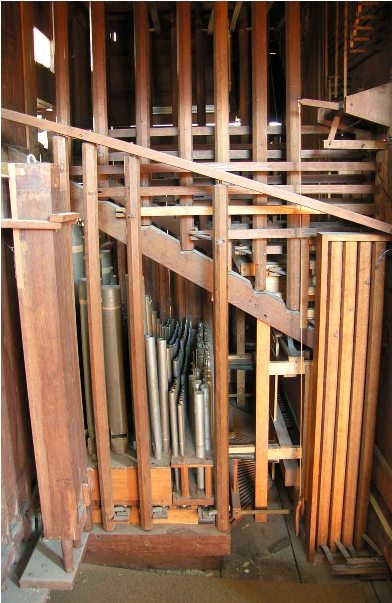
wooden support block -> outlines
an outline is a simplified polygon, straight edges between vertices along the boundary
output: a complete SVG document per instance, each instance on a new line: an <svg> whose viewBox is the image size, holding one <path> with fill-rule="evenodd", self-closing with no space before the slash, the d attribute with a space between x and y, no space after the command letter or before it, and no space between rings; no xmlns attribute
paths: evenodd
<svg viewBox="0 0 392 603"><path fill-rule="evenodd" d="M229 470L228 447L229 425L228 384L228 278L227 253L227 216L228 200L227 187L223 185L215 185L213 193L214 225L213 260L213 316L214 338L215 396L215 493L217 513L217 528L221 531L229 531Z"/></svg>
<svg viewBox="0 0 392 603"><path fill-rule="evenodd" d="M184 466L180 468L181 484L181 494L183 498L189 498L190 496L189 483L189 468L188 466Z"/></svg>
<svg viewBox="0 0 392 603"><path fill-rule="evenodd" d="M262 321L257 320L256 345L256 410L255 459L256 463L255 486L255 508L266 508L268 499L268 454L269 420L270 412L269 407L270 385L269 369L270 359L270 326ZM258 522L267 522L267 514L258 514L254 520Z"/></svg>
<svg viewBox="0 0 392 603"><path fill-rule="evenodd" d="M124 163L127 217L126 219L127 237L128 285L128 306L129 326L130 356L132 380L132 389L134 405L134 416L136 436L138 475L141 523L142 527L147 530L152 529L152 502L150 456L150 433L147 394L144 335L144 305L141 240L140 203L140 166L138 158L127 156Z"/></svg>

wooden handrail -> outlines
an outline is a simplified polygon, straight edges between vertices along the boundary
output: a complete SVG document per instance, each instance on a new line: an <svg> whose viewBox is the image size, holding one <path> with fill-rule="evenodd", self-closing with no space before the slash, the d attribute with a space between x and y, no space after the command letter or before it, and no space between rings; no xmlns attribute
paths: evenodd
<svg viewBox="0 0 392 603"><path fill-rule="evenodd" d="M61 135L103 146L148 160L162 163L207 177L223 183L241 187L258 194L267 195L298 205L323 212L341 219L351 221L362 226L374 229L392 235L392 225L330 204L273 186L246 178L195 162L170 155L166 153L108 137L97 133L70 126L65 125L7 109L2 108L1 117L7 120Z"/></svg>

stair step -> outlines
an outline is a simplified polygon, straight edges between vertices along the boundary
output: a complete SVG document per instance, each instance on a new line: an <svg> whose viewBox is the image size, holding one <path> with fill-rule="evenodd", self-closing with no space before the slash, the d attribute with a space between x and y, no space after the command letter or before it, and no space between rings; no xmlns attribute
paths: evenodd
<svg viewBox="0 0 392 603"><path fill-rule="evenodd" d="M51 540L39 539L27 565L20 579L20 587L23 589L41 589L64 590L72 590L80 564L86 548L88 537L88 533L82 533L81 546L73 551L74 569L70 574L64 571L62 559L61 544L59 540Z"/></svg>

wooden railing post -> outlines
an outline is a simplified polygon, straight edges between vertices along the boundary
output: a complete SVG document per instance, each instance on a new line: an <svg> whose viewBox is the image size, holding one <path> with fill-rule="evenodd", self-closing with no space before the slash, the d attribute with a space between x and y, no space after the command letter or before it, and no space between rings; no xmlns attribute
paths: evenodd
<svg viewBox="0 0 392 603"><path fill-rule="evenodd" d="M98 208L97 151L95 145L84 143L82 151L83 157L83 205L87 295L89 340L91 374L98 466L102 513L102 524L104 529L110 531L115 530L110 461L110 446L106 390L103 336L101 292L100 260L98 214Z"/></svg>
<svg viewBox="0 0 392 603"><path fill-rule="evenodd" d="M217 514L217 528L221 531L228 531L230 526L229 519L229 469L228 446L229 424L228 385L228 277L227 238L228 190L226 185L214 185L213 194L213 208L214 212L213 221L214 232L213 243L213 311L214 345L215 387L215 414L216 418L215 439L216 466L215 471L215 491Z"/></svg>
<svg viewBox="0 0 392 603"><path fill-rule="evenodd" d="M140 208L140 160L131 156L126 156L124 164L126 196L126 223L128 271L128 305L130 354L134 416L136 437L139 495L140 517L143 529L149 530L153 528L152 513L149 420L148 411L144 335L143 321L144 307L142 271L141 227Z"/></svg>
<svg viewBox="0 0 392 603"><path fill-rule="evenodd" d="M268 497L268 441L270 416L269 403L269 385L270 379L269 375L270 353L270 326L261 320L257 320L256 361L256 414L255 455L255 508L266 508ZM267 514L259 514L255 516L255 522L267 522Z"/></svg>

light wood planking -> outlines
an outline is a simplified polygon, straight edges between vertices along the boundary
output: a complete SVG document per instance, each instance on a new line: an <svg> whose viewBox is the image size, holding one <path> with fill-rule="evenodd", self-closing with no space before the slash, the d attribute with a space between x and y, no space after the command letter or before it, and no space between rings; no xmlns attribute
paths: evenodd
<svg viewBox="0 0 392 603"><path fill-rule="evenodd" d="M256 333L256 403L255 464L255 508L266 508L268 500L268 445L270 413L270 406L269 402L270 392L269 363L270 365L270 326L261 320L257 320ZM267 514L258 514L254 517L256 522L267 522Z"/></svg>
<svg viewBox="0 0 392 603"><path fill-rule="evenodd" d="M228 531L230 527L229 516L229 466L228 449L229 427L228 380L228 277L227 254L227 216L228 198L227 187L223 185L215 185L213 195L214 217L213 272L213 325L214 329L215 407L215 494L217 513L216 527L221 531Z"/></svg>

